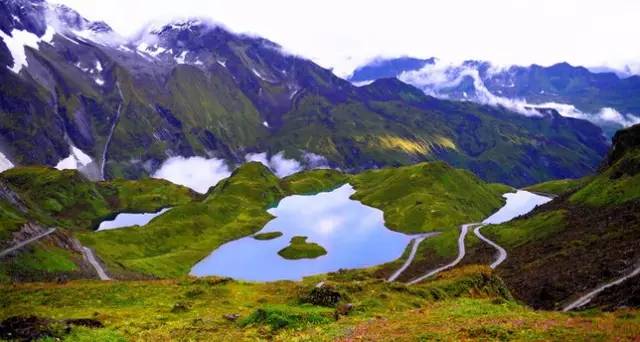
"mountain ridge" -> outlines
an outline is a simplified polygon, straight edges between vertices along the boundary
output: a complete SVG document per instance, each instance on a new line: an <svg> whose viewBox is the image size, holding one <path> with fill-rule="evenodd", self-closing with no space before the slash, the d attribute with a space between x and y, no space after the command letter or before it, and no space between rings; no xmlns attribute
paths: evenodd
<svg viewBox="0 0 640 342"><path fill-rule="evenodd" d="M324 159L327 166L356 171L375 167L403 165L438 159L474 171L486 180L505 182L518 186L560 177L578 177L594 171L606 150L606 140L594 127L559 117L540 115L530 119L503 109L436 99L394 82L379 83L367 88L358 88L311 61L283 53L276 44L262 38L234 34L217 25L188 20L177 24L165 25L134 42L123 42L110 31L86 34L73 29L56 31L49 43L42 41L35 47L23 47L29 63L17 74L5 67L0 73L5 80L0 103L0 151L14 165L47 164L74 164L92 178L137 178L153 174L167 158L172 156L218 158L233 166L244 162L248 155L266 152L268 157L283 152L285 157L307 166L306 156L312 154ZM8 67L14 52L0 50L0 60ZM84 26L91 25L65 10L63 14Z"/></svg>

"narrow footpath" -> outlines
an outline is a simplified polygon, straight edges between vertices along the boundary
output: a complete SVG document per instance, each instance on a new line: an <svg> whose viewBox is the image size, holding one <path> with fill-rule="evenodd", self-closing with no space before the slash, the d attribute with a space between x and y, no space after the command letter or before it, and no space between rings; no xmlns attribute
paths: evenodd
<svg viewBox="0 0 640 342"><path fill-rule="evenodd" d="M12 247L11 247L0 252L0 258L5 256L31 243L38 240L51 234L57 230L57 228L50 228L49 230L36 236L21 242Z"/></svg>

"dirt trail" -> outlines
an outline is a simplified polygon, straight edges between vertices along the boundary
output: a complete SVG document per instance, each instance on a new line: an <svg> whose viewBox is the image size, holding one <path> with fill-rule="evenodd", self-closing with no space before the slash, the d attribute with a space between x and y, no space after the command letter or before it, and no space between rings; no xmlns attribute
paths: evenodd
<svg viewBox="0 0 640 342"><path fill-rule="evenodd" d="M97 260L93 252L90 248L86 247L82 247L83 254L87 261L93 266L101 280L110 280L112 279L108 276L103 268Z"/></svg>
<svg viewBox="0 0 640 342"><path fill-rule="evenodd" d="M33 242L38 240L51 234L57 230L57 228L51 228L45 232L26 240L19 243L14 246L4 250L0 252L0 257L3 257Z"/></svg>
<svg viewBox="0 0 640 342"><path fill-rule="evenodd" d="M495 269L499 265L507 259L507 253L505 249L494 242L490 240L480 233L480 229L486 225L482 224L477 226L474 230L475 235L483 241L495 248L498 252L498 256L494 262L490 266L490 268Z"/></svg>
<svg viewBox="0 0 640 342"><path fill-rule="evenodd" d="M425 279L433 276L442 271L453 267L457 265L464 257L466 253L465 246L464 242L469 228L478 224L479 223L469 223L461 226L461 231L460 235L458 239L458 256L454 261L450 263L430 271L423 275L408 282L409 285L415 284Z"/></svg>
<svg viewBox="0 0 640 342"><path fill-rule="evenodd" d="M409 256L403 265L386 280L390 282L394 281L408 268L414 259L418 248L420 243L427 238L436 235L440 233L435 232L433 233L428 233L415 237L411 252Z"/></svg>

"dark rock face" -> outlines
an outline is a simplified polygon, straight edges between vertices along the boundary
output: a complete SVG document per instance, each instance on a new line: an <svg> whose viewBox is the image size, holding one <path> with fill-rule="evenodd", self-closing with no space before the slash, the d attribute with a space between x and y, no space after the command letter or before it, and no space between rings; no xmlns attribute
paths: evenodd
<svg viewBox="0 0 640 342"><path fill-rule="evenodd" d="M610 166L612 165L623 156L630 150L633 149L640 148L640 124L639 124L617 132L614 136L612 142L613 142L612 146L611 151L608 156L606 166Z"/></svg>

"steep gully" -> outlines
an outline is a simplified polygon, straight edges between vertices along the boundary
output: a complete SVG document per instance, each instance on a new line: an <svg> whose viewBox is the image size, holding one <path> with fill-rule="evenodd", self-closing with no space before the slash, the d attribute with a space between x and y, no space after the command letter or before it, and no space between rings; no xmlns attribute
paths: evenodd
<svg viewBox="0 0 640 342"><path fill-rule="evenodd" d="M124 97L120 87L119 83L116 83L116 85L121 101L117 108L116 115L114 119L105 143L102 155L101 163L100 168L100 176L102 180L105 180L105 168L107 156L108 149L110 144L116 127L120 117L122 107L124 103Z"/></svg>

